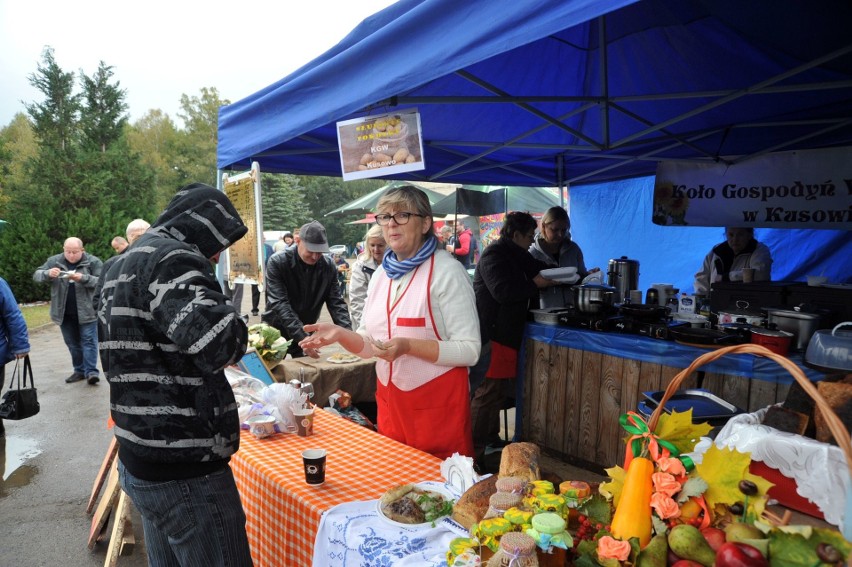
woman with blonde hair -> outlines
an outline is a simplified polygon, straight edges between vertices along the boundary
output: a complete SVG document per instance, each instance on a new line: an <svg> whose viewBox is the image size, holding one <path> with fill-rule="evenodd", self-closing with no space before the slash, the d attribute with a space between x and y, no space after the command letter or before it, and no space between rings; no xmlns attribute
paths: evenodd
<svg viewBox="0 0 852 567"><path fill-rule="evenodd" d="M389 248L371 280L362 319L356 332L328 323L305 325L304 330L311 334L300 342L301 347L315 349L334 343L363 358L376 357L377 388L376 392L378 431L386 436L444 459L456 452L468 456L473 455L468 376L468 368L479 359L481 342L473 288L465 268L445 250L438 248L438 240L434 234L431 206L424 192L413 186L406 185L389 189L378 201L376 219Z"/></svg>
<svg viewBox="0 0 852 567"><path fill-rule="evenodd" d="M382 226L374 225L367 232L364 238L364 250L357 258L352 267L349 286L349 310L354 330L359 327L367 295L368 284L373 274L382 262L386 248L386 244L382 232Z"/></svg>

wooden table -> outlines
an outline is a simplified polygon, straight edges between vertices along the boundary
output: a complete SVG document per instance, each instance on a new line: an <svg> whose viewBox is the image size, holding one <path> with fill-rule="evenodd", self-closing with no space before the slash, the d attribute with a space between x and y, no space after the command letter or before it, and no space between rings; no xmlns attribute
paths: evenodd
<svg viewBox="0 0 852 567"><path fill-rule="evenodd" d="M328 397L339 389L346 391L351 395L353 402L375 402L376 382L375 359L360 359L356 362L341 364L327 362L328 354L319 359L304 357L284 360L271 369L273 377L277 382L287 382L293 379L313 383L315 392L313 402L321 406L328 406Z"/></svg>
<svg viewBox="0 0 852 567"><path fill-rule="evenodd" d="M340 503L377 499L388 489L397 484L432 480L441 481L440 459L395 441L324 411L317 410L314 420L314 436L305 438L290 434L278 434L260 441L244 430L242 434L240 450L232 457L231 464L247 518L247 533L255 567L279 566L286 567L311 565L314 547L314 539L323 513ZM301 453L308 448L322 448L328 451L325 484L315 487L306 485Z"/></svg>
<svg viewBox="0 0 852 567"><path fill-rule="evenodd" d="M519 366L520 375L516 433L566 461L598 471L616 464L623 464L626 434L619 424L619 416L628 411L635 411L644 391L664 390L674 376L707 350L678 344L674 342L638 336L528 323ZM702 368L701 385L697 371L683 382L682 388L702 387L744 410L750 412L784 400L793 380L787 371L769 359L748 355L730 355L711 363ZM801 364L801 356L791 355L811 380L818 381L826 376Z"/></svg>

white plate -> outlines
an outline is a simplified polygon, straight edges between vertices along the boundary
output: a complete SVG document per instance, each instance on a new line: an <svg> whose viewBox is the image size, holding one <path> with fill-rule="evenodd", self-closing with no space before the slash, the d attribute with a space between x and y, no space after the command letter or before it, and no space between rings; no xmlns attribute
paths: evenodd
<svg viewBox="0 0 852 567"><path fill-rule="evenodd" d="M381 499L376 500L376 510L381 520L391 525L402 528L421 529L431 528L433 523L432 521L429 521L417 524L410 524L398 522L387 517L384 513L381 506ZM439 494L447 500L454 500L453 496L444 488L434 484L415 483L417 487L423 490ZM434 520L437 526L438 521L447 516L443 516Z"/></svg>
<svg viewBox="0 0 852 567"><path fill-rule="evenodd" d="M333 364L346 364L356 362L361 358L353 354L338 353L330 356L326 361ZM332 358L337 357L339 358Z"/></svg>
<svg viewBox="0 0 852 567"><path fill-rule="evenodd" d="M568 278L577 275L577 267L562 267L560 268L554 268L542 270L540 272L541 275L546 278L555 280Z"/></svg>

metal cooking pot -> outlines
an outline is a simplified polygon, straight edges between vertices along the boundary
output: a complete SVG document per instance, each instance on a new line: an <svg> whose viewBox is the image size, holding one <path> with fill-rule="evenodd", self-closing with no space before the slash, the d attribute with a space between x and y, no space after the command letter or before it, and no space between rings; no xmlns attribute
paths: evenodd
<svg viewBox="0 0 852 567"><path fill-rule="evenodd" d="M756 328L751 331L751 343L763 346L775 353L784 356L787 354L793 338L793 334L782 330Z"/></svg>
<svg viewBox="0 0 852 567"><path fill-rule="evenodd" d="M755 326L760 326L763 321L763 317L761 313L748 310L749 306L749 302L740 300L736 302L736 309L726 309L722 310L717 313L719 325L730 323L738 323L743 322Z"/></svg>
<svg viewBox="0 0 852 567"><path fill-rule="evenodd" d="M616 289L610 286L594 284L582 284L573 287L572 290L574 301L574 307L582 313L596 314L611 310Z"/></svg>
<svg viewBox="0 0 852 567"><path fill-rule="evenodd" d="M768 324L772 325L776 325L778 329L792 333L794 337L791 348L800 351L806 349L811 338L819 327L821 318L820 315L801 311L799 306L791 310L770 308L766 310L768 318Z"/></svg>
<svg viewBox="0 0 852 567"><path fill-rule="evenodd" d="M623 255L620 259L610 259L608 263L607 274L607 284L615 288L615 292L614 303L622 303L629 295L630 290L638 289L639 269L639 261L630 259Z"/></svg>

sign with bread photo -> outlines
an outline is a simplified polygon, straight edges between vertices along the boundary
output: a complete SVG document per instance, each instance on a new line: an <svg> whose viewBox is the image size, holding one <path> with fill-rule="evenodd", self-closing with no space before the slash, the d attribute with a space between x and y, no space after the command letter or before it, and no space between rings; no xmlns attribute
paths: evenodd
<svg viewBox="0 0 852 567"><path fill-rule="evenodd" d="M406 109L392 113L370 116L337 122L338 141L341 164L342 177L345 181L385 176L425 169L420 119L420 115L417 109Z"/></svg>

